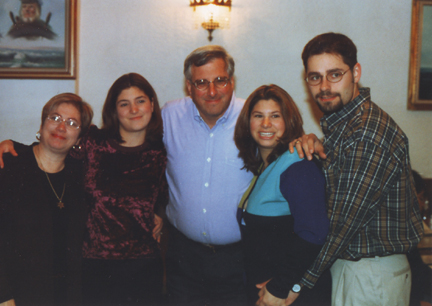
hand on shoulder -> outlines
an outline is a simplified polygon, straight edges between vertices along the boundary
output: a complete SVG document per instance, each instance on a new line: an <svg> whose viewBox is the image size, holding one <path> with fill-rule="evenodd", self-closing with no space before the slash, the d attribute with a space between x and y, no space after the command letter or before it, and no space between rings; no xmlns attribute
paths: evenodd
<svg viewBox="0 0 432 306"><path fill-rule="evenodd" d="M289 143L289 151L294 154L294 147L296 148L300 158L305 158L305 154L308 160L312 160L313 154L318 154L320 158L325 159L327 157L324 151L324 148L322 143L315 134L311 133L311 134L304 135L294 140Z"/></svg>

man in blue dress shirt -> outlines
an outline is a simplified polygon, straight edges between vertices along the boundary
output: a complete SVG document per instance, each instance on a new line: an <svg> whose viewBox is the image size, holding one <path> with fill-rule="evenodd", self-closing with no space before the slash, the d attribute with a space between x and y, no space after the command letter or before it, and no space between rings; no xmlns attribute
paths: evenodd
<svg viewBox="0 0 432 306"><path fill-rule="evenodd" d="M236 217L237 206L252 177L251 173L240 169L244 166L233 140L234 129L239 113L244 105L244 100L236 98L234 92L234 61L224 48L217 46L205 46L195 50L185 59L184 72L187 88L190 96L167 103L162 110L164 126L164 141L168 154L167 177L169 185L169 203L167 207L167 216L170 223L170 236L166 258L167 268L167 287L171 303L177 305L239 305L245 301L243 274L243 258L240 242L241 237Z"/></svg>

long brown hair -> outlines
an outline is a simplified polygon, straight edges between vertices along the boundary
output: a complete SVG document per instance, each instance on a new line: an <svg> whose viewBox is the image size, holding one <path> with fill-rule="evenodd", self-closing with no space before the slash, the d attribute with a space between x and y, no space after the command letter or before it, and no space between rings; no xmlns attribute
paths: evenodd
<svg viewBox="0 0 432 306"><path fill-rule="evenodd" d="M268 163L271 163L286 151L287 151L289 142L299 137L304 134L302 117L295 103L289 94L283 89L276 85L273 84L269 85L264 85L256 89L247 99L239 116L235 127L234 138L235 143L239 151L239 157L243 159L245 169L255 174L258 174L258 169L263 161L259 153L257 144L251 135L250 126L250 119L252 110L257 103L262 100L274 100L280 107L282 116L285 123L285 131L278 141L278 143L267 158Z"/></svg>
<svg viewBox="0 0 432 306"><path fill-rule="evenodd" d="M108 137L115 139L120 143L124 142L120 134L119 125L119 121L117 113L116 104L118 97L123 90L133 87L137 87L145 93L154 104L154 108L151 119L146 129L145 141L151 141L149 142L159 141L162 139L163 127L160 107L156 93L150 83L142 76L136 73L129 73L122 76L115 81L109 90L103 107L102 116L103 122L102 129L107 132Z"/></svg>

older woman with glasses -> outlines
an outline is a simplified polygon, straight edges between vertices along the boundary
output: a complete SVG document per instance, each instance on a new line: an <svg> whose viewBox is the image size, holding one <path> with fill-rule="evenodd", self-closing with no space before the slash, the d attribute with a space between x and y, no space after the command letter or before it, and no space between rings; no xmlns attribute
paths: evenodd
<svg viewBox="0 0 432 306"><path fill-rule="evenodd" d="M91 107L78 96L70 92L54 96L43 108L40 129L36 136L39 141L29 146L17 146L18 157L5 156L6 166L0 172L0 305L78 305L81 297L81 253L86 214L82 181L81 163L68 157L69 150L78 143L81 136L86 133L91 123L93 113Z"/></svg>
<svg viewBox="0 0 432 306"><path fill-rule="evenodd" d="M70 155L84 163L84 186L88 211L82 252L83 258L83 301L85 305L160 305L163 301L163 266L159 243L163 224L161 216L168 200L168 190L165 175L166 159L166 151L162 141L163 130L161 113L156 93L150 83L142 76L136 73L128 73L118 78L109 89L102 112L103 125L100 130L93 124ZM7 151L13 152L12 142L7 140L0 145L0 154ZM61 118L51 117L47 120L62 122Z"/></svg>
<svg viewBox="0 0 432 306"><path fill-rule="evenodd" d="M243 197L239 207L239 216L244 248L248 299L251 305L283 305L292 301L301 290L304 291L293 305L330 305L330 289L326 285L331 283L329 275L322 278L315 288L310 291L301 284L302 277L314 260L325 241L329 225L325 202L325 180L317 161L311 162L299 158L297 151L292 154L288 151L288 144L303 134L302 119L295 103L286 91L276 85L260 86L247 99L236 124L234 139L246 169L255 175L250 187Z"/></svg>

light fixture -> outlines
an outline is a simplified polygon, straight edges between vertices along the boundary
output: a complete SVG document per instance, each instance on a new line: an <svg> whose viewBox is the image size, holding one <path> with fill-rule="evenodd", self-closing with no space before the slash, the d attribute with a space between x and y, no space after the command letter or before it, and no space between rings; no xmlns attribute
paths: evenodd
<svg viewBox="0 0 432 306"><path fill-rule="evenodd" d="M212 33L215 29L222 28L229 28L229 13L231 10L232 0L190 0L190 6L194 8L195 16L195 23L197 27L200 25L209 32L208 40L211 41L213 40Z"/></svg>

